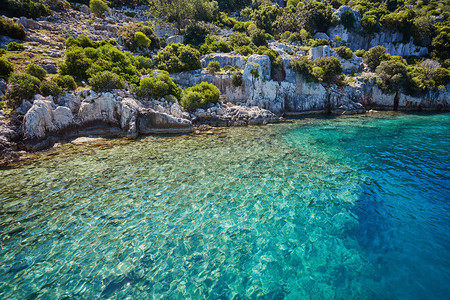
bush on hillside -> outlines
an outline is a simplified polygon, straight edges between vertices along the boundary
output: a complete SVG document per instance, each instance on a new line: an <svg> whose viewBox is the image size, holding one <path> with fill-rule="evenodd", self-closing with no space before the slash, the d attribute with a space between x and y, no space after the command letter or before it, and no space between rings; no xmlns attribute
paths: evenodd
<svg viewBox="0 0 450 300"><path fill-rule="evenodd" d="M89 83L95 91L110 91L114 89L125 89L126 87L126 81L123 79L118 75L109 71L103 71L103 72L95 74L89 79Z"/></svg>
<svg viewBox="0 0 450 300"><path fill-rule="evenodd" d="M0 31L2 35L5 35L10 37L14 39L18 39L22 40L26 37L26 33L22 24L18 24L11 19L0 17Z"/></svg>
<svg viewBox="0 0 450 300"><path fill-rule="evenodd" d="M12 73L14 72L14 68L13 64L4 58L0 57L0 78L7 80Z"/></svg>
<svg viewBox="0 0 450 300"><path fill-rule="evenodd" d="M203 82L195 86L188 88L183 91L183 95L181 99L180 103L184 108L188 110L192 110L206 105L210 103L215 103L219 102L220 92L218 88L212 84L205 82Z"/></svg>
<svg viewBox="0 0 450 300"><path fill-rule="evenodd" d="M300 56L300 57L291 61L291 68L298 73L304 75L307 79L312 77L312 69L314 66L314 64L308 57L304 56Z"/></svg>
<svg viewBox="0 0 450 300"><path fill-rule="evenodd" d="M232 82L233 86L237 87L241 86L243 82L242 75L242 74L238 73L240 74L235 74L233 75L231 81L232 79Z"/></svg>
<svg viewBox="0 0 450 300"><path fill-rule="evenodd" d="M342 24L346 29L350 30L354 26L355 18L353 13L350 9L342 14L340 20Z"/></svg>
<svg viewBox="0 0 450 300"><path fill-rule="evenodd" d="M257 46L268 46L267 38L266 34L264 30L256 29L252 31L250 35L253 44L254 44Z"/></svg>
<svg viewBox="0 0 450 300"><path fill-rule="evenodd" d="M365 55L366 51L364 49L360 49L354 52L355 56L359 57L363 57Z"/></svg>
<svg viewBox="0 0 450 300"><path fill-rule="evenodd" d="M73 77L69 75L59 75L53 79L63 90L75 90L77 87L77 85Z"/></svg>
<svg viewBox="0 0 450 300"><path fill-rule="evenodd" d="M308 44L311 48L312 48L320 46L330 45L328 40L324 39L309 39Z"/></svg>
<svg viewBox="0 0 450 300"><path fill-rule="evenodd" d="M42 16L46 16L51 15L51 11L49 7L40 0L6 0L6 9L9 14L13 16L18 17L24 16L28 18L33 18L35 19Z"/></svg>
<svg viewBox="0 0 450 300"><path fill-rule="evenodd" d="M335 57L325 57L323 58L319 58L314 61L315 66L319 67L323 70L324 74L323 80L330 83L335 82L338 75L342 74L342 65L339 60Z"/></svg>
<svg viewBox="0 0 450 300"><path fill-rule="evenodd" d="M195 70L201 68L200 57L199 51L193 48L188 45L187 46L180 44L169 44L166 48L158 52L159 53L155 56L155 60L159 69L168 71L170 73L176 73L184 71Z"/></svg>
<svg viewBox="0 0 450 300"><path fill-rule="evenodd" d="M149 48L151 44L151 41L144 33L140 32L135 32L134 36L134 40L135 40L138 46L138 47L143 48Z"/></svg>
<svg viewBox="0 0 450 300"><path fill-rule="evenodd" d="M212 61L208 64L207 68L208 72L213 73L219 72L221 68L220 65L220 63L216 61Z"/></svg>
<svg viewBox="0 0 450 300"><path fill-rule="evenodd" d="M350 48L344 46L335 48L334 49L338 55L342 58L347 60L352 58L353 57L353 53Z"/></svg>
<svg viewBox="0 0 450 300"><path fill-rule="evenodd" d="M10 42L7 46L7 50L10 51L21 51L25 50L25 48L22 44L15 42Z"/></svg>
<svg viewBox="0 0 450 300"><path fill-rule="evenodd" d="M213 33L214 29L210 24L203 22L193 22L186 27L184 31L184 35L185 39L184 40L186 44L190 44L194 46L198 46L204 43L206 38L209 34Z"/></svg>
<svg viewBox="0 0 450 300"><path fill-rule="evenodd" d="M151 41L148 47L151 50L158 49L161 47L160 40L156 35L153 30L150 26L146 26L141 23L133 24L123 26L119 29L118 34L121 37L123 46L128 50L132 51L136 51L140 46L138 42L135 38L136 33L139 32L141 33Z"/></svg>
<svg viewBox="0 0 450 300"><path fill-rule="evenodd" d="M375 70L382 61L390 59L389 58L389 54L386 53L386 49L382 46L376 46L372 48L365 52L364 57L364 62L373 70Z"/></svg>
<svg viewBox="0 0 450 300"><path fill-rule="evenodd" d="M103 16L105 12L109 12L108 2L101 0L90 0L89 5L90 8L96 17L101 17Z"/></svg>
<svg viewBox="0 0 450 300"><path fill-rule="evenodd" d="M40 93L44 96L48 96L50 95L55 97L58 96L62 95L64 92L62 87L60 87L56 81L52 79L52 80L42 82L40 88Z"/></svg>
<svg viewBox="0 0 450 300"><path fill-rule="evenodd" d="M406 66L402 63L394 60L390 60L388 61L382 61L376 69L376 73L378 77L377 79L377 83L381 89L386 91L391 92L398 90L405 81L406 80L407 70Z"/></svg>
<svg viewBox="0 0 450 300"><path fill-rule="evenodd" d="M8 103L11 107L16 108L21 105L23 99L29 99L39 92L41 83L38 78L25 73L13 73L10 77L8 81L10 86L7 90L5 97Z"/></svg>
<svg viewBox="0 0 450 300"><path fill-rule="evenodd" d="M140 74L137 68L139 64L139 60L130 53L125 53L108 43L101 46L96 49L91 47L84 48L78 47L70 47L66 52L64 62L59 65L59 70L62 75L71 75L81 79L87 79L96 74L105 71L109 71L118 75L130 83L138 83L139 81Z"/></svg>
<svg viewBox="0 0 450 300"><path fill-rule="evenodd" d="M181 99L181 88L173 82L167 71L161 71L156 77L154 76L147 77L140 80L140 84L136 87L134 91L137 97L143 99L149 99L151 98L156 99L160 99L169 95L173 96L177 99Z"/></svg>
<svg viewBox="0 0 450 300"><path fill-rule="evenodd" d="M44 80L47 75L47 72L40 66L34 63L30 63L26 68L26 73L37 78L42 81L43 80Z"/></svg>

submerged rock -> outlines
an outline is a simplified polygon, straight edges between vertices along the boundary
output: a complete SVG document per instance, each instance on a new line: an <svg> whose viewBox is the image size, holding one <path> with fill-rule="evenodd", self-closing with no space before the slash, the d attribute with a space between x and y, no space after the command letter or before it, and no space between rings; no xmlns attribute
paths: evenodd
<svg viewBox="0 0 450 300"><path fill-rule="evenodd" d="M179 118L163 113L158 112L148 108L146 108L139 110L138 121L138 129L139 133L143 134L162 133L188 133L193 132L193 126L191 121L186 119Z"/></svg>

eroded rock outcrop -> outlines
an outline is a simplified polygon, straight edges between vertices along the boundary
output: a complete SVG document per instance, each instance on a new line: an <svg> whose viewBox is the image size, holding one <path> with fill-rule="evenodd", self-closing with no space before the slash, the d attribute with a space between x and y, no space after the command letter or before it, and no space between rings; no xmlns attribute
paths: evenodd
<svg viewBox="0 0 450 300"><path fill-rule="evenodd" d="M157 133L161 132L168 133L184 133L193 131L192 121L180 117L177 118L155 110L148 108L142 103L133 98L120 96L116 93L96 93L92 91L77 93L69 93L57 99L58 106L51 97L37 96L32 105L25 115L22 127L25 142L33 143L44 140L52 136L57 136L62 134L77 135L78 130L82 129L84 134L91 127L103 126L109 128L116 127L121 135L135 137L139 134ZM101 130L96 129L95 133L101 133ZM45 148L45 142L39 145Z"/></svg>

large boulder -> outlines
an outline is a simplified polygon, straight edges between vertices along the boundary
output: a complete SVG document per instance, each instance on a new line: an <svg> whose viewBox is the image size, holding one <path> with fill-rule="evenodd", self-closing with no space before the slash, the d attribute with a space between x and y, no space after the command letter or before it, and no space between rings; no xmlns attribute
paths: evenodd
<svg viewBox="0 0 450 300"><path fill-rule="evenodd" d="M25 28L34 29L40 29L41 27L38 22L30 18L30 19L27 18L23 16L19 18L18 23L23 25Z"/></svg>
<svg viewBox="0 0 450 300"><path fill-rule="evenodd" d="M142 134L167 133L189 133L193 131L193 127L192 122L186 119L176 118L173 116L164 113L156 112L155 110L147 108L139 109L138 120L138 132Z"/></svg>
<svg viewBox="0 0 450 300"><path fill-rule="evenodd" d="M139 110L142 106L138 101L132 98L126 98L121 101L121 114L120 125L123 130L127 131L127 135L130 137L136 137L138 134L137 125L137 121Z"/></svg>
<svg viewBox="0 0 450 300"><path fill-rule="evenodd" d="M115 95L109 92L98 94L92 91L91 95L82 101L81 106L79 110L79 117L82 123L94 123L98 122L111 124L115 125L119 125L120 115L120 102Z"/></svg>
<svg viewBox="0 0 450 300"><path fill-rule="evenodd" d="M33 106L29 109L24 118L23 125L23 129L24 135L26 139L35 140L46 138L47 132L55 130L55 127L52 121L52 115L53 105L52 101L44 99L45 100L38 100L34 101Z"/></svg>
<svg viewBox="0 0 450 300"><path fill-rule="evenodd" d="M74 120L72 112L69 108L61 106L56 107L51 98L42 98L35 100L32 107L28 111L24 117L23 124L23 129L24 137L29 140L41 140L47 137L48 133L53 133L60 132L69 127L74 125Z"/></svg>

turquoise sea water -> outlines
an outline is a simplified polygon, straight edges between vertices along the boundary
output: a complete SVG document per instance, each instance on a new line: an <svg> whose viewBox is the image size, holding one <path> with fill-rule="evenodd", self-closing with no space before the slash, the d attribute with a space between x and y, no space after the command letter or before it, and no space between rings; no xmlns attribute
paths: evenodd
<svg viewBox="0 0 450 300"><path fill-rule="evenodd" d="M28 164L0 171L0 299L94 299L99 298L126 299L258 299L448 299L450 292L450 115L411 115L379 114L371 116L305 118L288 123L254 127L224 129L221 135L147 137L134 142L112 141L96 145L74 146L69 144L41 154Z"/></svg>

